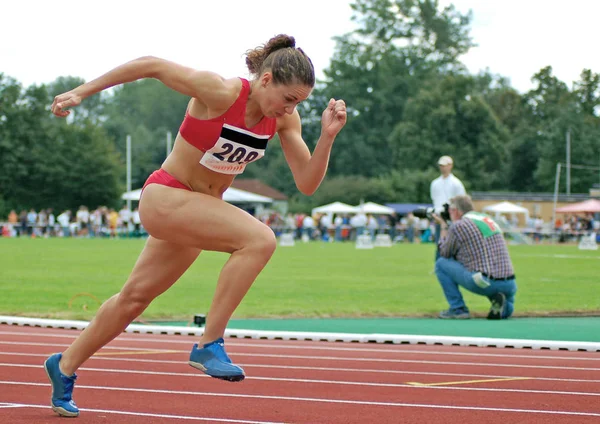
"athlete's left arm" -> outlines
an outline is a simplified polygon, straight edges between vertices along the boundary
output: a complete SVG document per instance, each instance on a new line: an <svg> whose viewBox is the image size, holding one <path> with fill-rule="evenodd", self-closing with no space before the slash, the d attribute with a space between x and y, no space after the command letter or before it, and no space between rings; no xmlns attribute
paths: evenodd
<svg viewBox="0 0 600 424"><path fill-rule="evenodd" d="M322 116L322 128L320 137L312 156L301 134L301 121L297 110L291 114L279 119L277 131L279 135L283 151L287 162L292 172L296 185L300 192L306 195L312 195L320 185L325 175L328 165L332 146L336 136L346 123L346 107L344 101L331 99Z"/></svg>

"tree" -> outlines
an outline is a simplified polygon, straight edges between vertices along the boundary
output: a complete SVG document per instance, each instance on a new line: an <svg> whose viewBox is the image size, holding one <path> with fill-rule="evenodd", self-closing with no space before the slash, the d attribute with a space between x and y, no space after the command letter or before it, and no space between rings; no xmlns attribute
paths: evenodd
<svg viewBox="0 0 600 424"><path fill-rule="evenodd" d="M458 168L464 173L465 183L472 190L487 190L501 188L505 179L506 149L508 134L485 101L474 89L475 85L473 77L458 75L449 75L438 81L429 81L417 95L408 101L405 112L404 120L397 125L389 138L389 148L396 169L428 169L440 155L450 154L454 158Z"/></svg>
<svg viewBox="0 0 600 424"><path fill-rule="evenodd" d="M336 38L336 48L329 68L325 70L326 79L316 89L308 104L313 112L306 133L317 134L317 111L321 111L330 97L344 98L348 106L348 123L336 141L334 154L331 159L330 172L335 175L354 174L373 176L385 174L395 165L388 150L388 137L393 129L403 118L406 101L418 92L421 85L441 72L463 68L457 58L472 46L468 31L470 15L461 15L452 6L441 10L436 0L357 0L351 6L354 11L353 20L360 25L356 31Z"/></svg>
<svg viewBox="0 0 600 424"><path fill-rule="evenodd" d="M3 159L0 164L0 188L6 207L17 208L34 208L38 209L51 207L55 209L74 208L82 204L93 206L101 204L114 204L120 193L118 178L121 170L112 140L108 138L105 131L81 114L74 120L63 120L53 117L48 110L54 96L49 94L49 88L58 85L32 85L25 90L13 79L0 75L0 154Z"/></svg>

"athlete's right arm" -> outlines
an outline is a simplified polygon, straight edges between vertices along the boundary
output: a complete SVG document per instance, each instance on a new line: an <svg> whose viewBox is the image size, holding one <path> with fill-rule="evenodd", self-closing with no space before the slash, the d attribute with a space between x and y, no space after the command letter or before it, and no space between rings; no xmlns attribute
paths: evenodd
<svg viewBox="0 0 600 424"><path fill-rule="evenodd" d="M174 90L191 97L195 97L211 107L220 108L219 102L223 102L225 108L231 104L228 94L230 90L226 85L224 79L215 73L204 71L200 71L159 58L149 56L136 59L119 66L99 77L68 92L55 97L51 109L56 116L66 117L69 113L68 108L79 105L83 99L113 86L145 78L155 78Z"/></svg>

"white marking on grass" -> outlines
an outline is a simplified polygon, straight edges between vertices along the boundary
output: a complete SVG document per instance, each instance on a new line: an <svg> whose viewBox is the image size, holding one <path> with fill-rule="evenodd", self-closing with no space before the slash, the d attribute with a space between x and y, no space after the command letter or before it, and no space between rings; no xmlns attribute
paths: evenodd
<svg viewBox="0 0 600 424"><path fill-rule="evenodd" d="M596 259L596 260L600 259L600 255L595 256L589 255L585 255L563 254L519 254L515 257L541 257L561 259Z"/></svg>

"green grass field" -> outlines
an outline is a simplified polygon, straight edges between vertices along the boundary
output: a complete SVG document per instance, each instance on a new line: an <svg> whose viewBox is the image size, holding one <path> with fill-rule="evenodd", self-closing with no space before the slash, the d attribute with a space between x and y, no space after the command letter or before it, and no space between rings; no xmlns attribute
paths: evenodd
<svg viewBox="0 0 600 424"><path fill-rule="evenodd" d="M316 242L307 244L298 243L293 247L279 247L271 261L255 283L235 314L234 318L269 317L349 317L434 316L447 306L433 270L434 245L412 245L404 244L370 250L357 250L353 244L328 244ZM79 319L91 319L101 302L120 290L143 246L144 240L68 239L0 239L0 314ZM581 251L575 246L510 246L519 288L517 295L515 316L568 315L600 315L600 251ZM152 304L141 318L149 319L190 319L194 314L207 312L219 271L228 255L204 251L182 279ZM487 299L466 292L465 298L474 315L485 315L489 307Z"/></svg>

